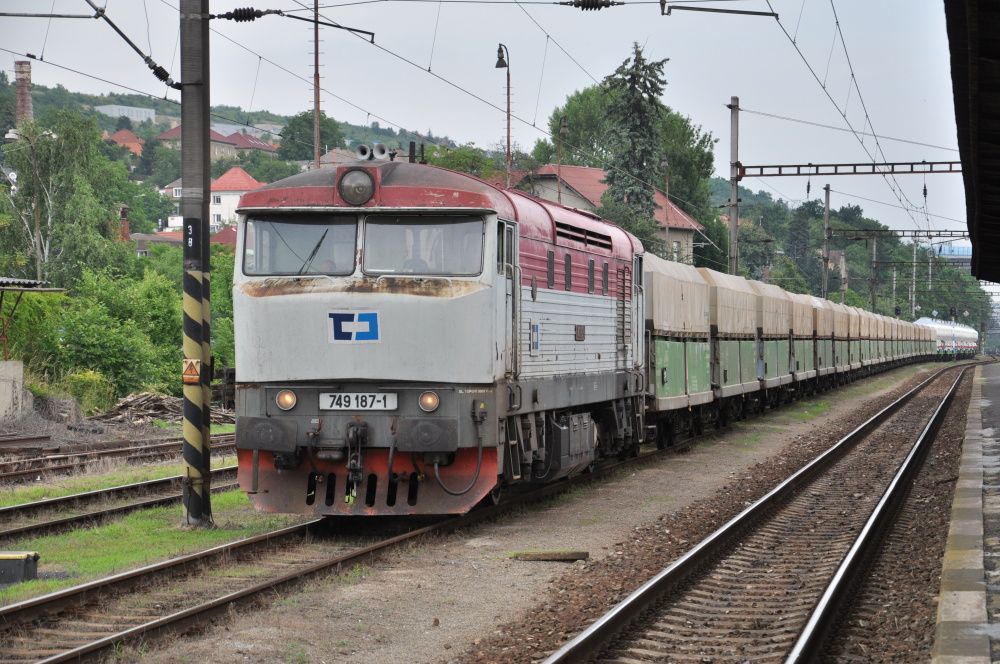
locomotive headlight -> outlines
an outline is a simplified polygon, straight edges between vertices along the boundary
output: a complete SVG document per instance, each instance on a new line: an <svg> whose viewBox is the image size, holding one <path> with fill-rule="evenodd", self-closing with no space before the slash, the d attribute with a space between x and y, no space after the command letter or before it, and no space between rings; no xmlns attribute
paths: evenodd
<svg viewBox="0 0 1000 664"><path fill-rule="evenodd" d="M374 192L374 184L371 176L366 170L351 170L344 174L340 180L338 187L341 197L349 204L355 206L361 206L370 200Z"/></svg>
<svg viewBox="0 0 1000 664"><path fill-rule="evenodd" d="M282 410L287 411L293 408L297 402L297 397L293 391L285 389L278 392L275 398L276 405Z"/></svg>
<svg viewBox="0 0 1000 664"><path fill-rule="evenodd" d="M421 410L428 413L433 412L440 406L440 399L438 394L432 391L426 391L419 396L418 403Z"/></svg>

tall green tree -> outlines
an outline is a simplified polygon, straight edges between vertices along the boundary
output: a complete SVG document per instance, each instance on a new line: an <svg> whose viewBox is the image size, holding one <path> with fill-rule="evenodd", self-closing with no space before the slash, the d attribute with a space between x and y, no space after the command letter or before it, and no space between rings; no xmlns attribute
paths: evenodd
<svg viewBox="0 0 1000 664"><path fill-rule="evenodd" d="M53 115L50 123L25 122L19 129L19 138L7 152L8 164L17 174L17 186L0 185L0 268L8 272L70 286L79 276L84 267L99 269L106 265L127 265L134 259L128 246L119 240L119 215L122 204L131 206L136 191L123 164L108 159L100 151L101 140L94 120L64 110Z"/></svg>
<svg viewBox="0 0 1000 664"><path fill-rule="evenodd" d="M605 194L610 201L626 203L647 215L652 216L655 208L653 184L662 180L659 162L661 157L660 134L663 106L660 100L666 82L663 75L663 69L667 60L647 61L639 44L635 42L632 55L603 81L612 96L608 114L612 121L609 128L611 153L605 179L608 189Z"/></svg>
<svg viewBox="0 0 1000 664"><path fill-rule="evenodd" d="M313 158L314 134L314 124L312 111L306 111L291 117L281 133L281 142L278 152L280 158L286 160L307 160ZM339 125L333 118L329 118L321 110L320 117L320 151L341 147L343 143L343 134Z"/></svg>

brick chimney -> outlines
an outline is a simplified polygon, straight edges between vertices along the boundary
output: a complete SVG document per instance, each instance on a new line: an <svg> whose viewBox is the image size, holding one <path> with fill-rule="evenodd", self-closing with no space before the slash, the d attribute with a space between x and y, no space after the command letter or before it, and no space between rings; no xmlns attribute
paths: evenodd
<svg viewBox="0 0 1000 664"><path fill-rule="evenodd" d="M120 238L122 242L131 242L129 220L129 206L122 204L120 208Z"/></svg>
<svg viewBox="0 0 1000 664"><path fill-rule="evenodd" d="M31 93L31 65L30 61L15 61L16 100L15 123L19 124L24 121L33 119L33 111Z"/></svg>

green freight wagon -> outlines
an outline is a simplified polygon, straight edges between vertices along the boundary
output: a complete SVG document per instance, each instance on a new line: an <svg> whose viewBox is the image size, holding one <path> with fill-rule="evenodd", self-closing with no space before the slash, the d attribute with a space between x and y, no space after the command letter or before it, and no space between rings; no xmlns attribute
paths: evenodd
<svg viewBox="0 0 1000 664"><path fill-rule="evenodd" d="M792 302L787 292L775 285L751 280L749 283L758 296L755 309L755 322L758 341L758 376L764 388L770 390L790 385L792 381L791 360Z"/></svg>
<svg viewBox="0 0 1000 664"><path fill-rule="evenodd" d="M648 403L650 410L659 411L683 409L711 402L713 398L711 382L709 307L708 286L694 266L671 262L647 253L644 260L646 328L649 340Z"/></svg>
<svg viewBox="0 0 1000 664"><path fill-rule="evenodd" d="M709 317L711 329L712 357L712 381L718 398L729 398L756 391L760 389L757 367L758 356L755 324L757 295L747 280L740 277L721 273L707 268L697 268L709 288Z"/></svg>

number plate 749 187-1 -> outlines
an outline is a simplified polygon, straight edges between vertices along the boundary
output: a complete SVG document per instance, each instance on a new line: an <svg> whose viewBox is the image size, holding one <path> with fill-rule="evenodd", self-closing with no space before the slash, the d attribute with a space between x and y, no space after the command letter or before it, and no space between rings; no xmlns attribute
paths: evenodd
<svg viewBox="0 0 1000 664"><path fill-rule="evenodd" d="M321 410L397 410L397 393L365 393L337 392L335 393L320 393L319 398Z"/></svg>

